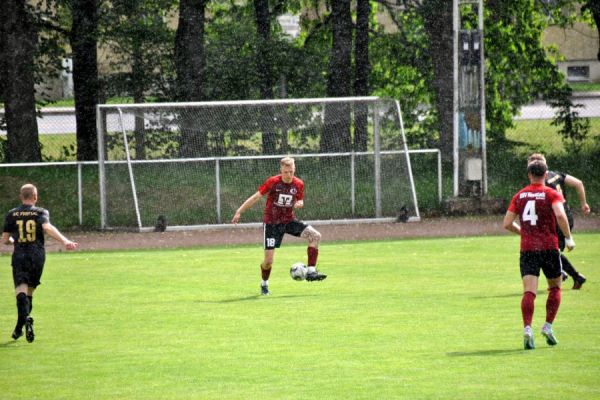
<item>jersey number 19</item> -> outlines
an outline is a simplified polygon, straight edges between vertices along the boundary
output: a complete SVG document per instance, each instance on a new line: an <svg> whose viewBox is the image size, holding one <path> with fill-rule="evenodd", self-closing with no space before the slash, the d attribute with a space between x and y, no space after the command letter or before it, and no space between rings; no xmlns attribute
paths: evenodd
<svg viewBox="0 0 600 400"><path fill-rule="evenodd" d="M18 226L19 234L18 243L34 242L36 239L36 220L27 220L25 221L21 220L17 220L16 222Z"/></svg>

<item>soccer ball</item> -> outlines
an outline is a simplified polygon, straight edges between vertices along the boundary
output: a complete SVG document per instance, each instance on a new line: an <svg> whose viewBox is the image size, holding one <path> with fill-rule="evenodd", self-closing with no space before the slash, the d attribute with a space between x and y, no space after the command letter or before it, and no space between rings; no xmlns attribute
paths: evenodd
<svg viewBox="0 0 600 400"><path fill-rule="evenodd" d="M290 275L293 279L298 281L305 280L307 275L307 269L306 265L301 262L296 262L291 266L290 271Z"/></svg>

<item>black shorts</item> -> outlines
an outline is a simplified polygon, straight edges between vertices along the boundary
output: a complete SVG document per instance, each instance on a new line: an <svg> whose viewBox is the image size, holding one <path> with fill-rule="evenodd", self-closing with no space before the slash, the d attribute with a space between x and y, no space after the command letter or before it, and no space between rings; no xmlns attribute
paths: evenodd
<svg viewBox="0 0 600 400"><path fill-rule="evenodd" d="M12 258L13 280L15 288L21 284L26 284L30 287L36 288L40 283L40 279L43 271L45 260L45 252L14 252Z"/></svg>
<svg viewBox="0 0 600 400"><path fill-rule="evenodd" d="M308 225L298 220L294 220L286 224L264 224L264 249L268 250L280 247L284 234L288 234L299 237Z"/></svg>
<svg viewBox="0 0 600 400"><path fill-rule="evenodd" d="M521 277L528 275L533 275L539 277L541 269L547 279L554 279L560 277L562 274L562 264L559 250L546 250L544 251L525 251L520 253L520 267Z"/></svg>

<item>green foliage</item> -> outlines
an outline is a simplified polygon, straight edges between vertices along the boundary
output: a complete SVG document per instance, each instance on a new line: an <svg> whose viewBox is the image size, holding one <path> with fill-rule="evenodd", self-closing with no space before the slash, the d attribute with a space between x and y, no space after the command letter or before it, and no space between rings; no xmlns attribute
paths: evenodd
<svg viewBox="0 0 600 400"><path fill-rule="evenodd" d="M167 24L169 18L174 15L176 4L175 0L114 0L110 2L102 2L100 10L99 31L100 43L110 46L114 58L109 60L112 73L104 77L108 97L119 95L125 95L134 96L137 101L142 101L147 96L156 96L160 98L169 98L174 75L172 67L174 31Z"/></svg>
<svg viewBox="0 0 600 400"><path fill-rule="evenodd" d="M374 95L396 99L400 101L403 112L404 124L409 144L415 147L435 147L439 136L433 127L436 119L436 111L431 108L432 89L429 83L432 79L432 70L428 61L424 56L427 51L427 44L426 35L418 13L408 11L396 16L396 20L398 31L394 33L387 33L381 25L376 26L377 30L370 42L370 48L372 67L370 85L373 89Z"/></svg>
<svg viewBox="0 0 600 400"><path fill-rule="evenodd" d="M565 25L573 22L573 14L564 11L573 5L573 1L563 0L546 5L541 2L534 2L527 0L516 0L509 2L494 2L494 7L485 9L486 94L487 134L490 139L502 139L507 129L513 126L512 118L519 111L520 107L539 97L547 99L559 112L554 124L562 126L560 133L576 150L585 138L589 122L580 119L570 98L571 92L565 81L564 77L555 66L555 53L541 45L541 36L550 23Z"/></svg>
<svg viewBox="0 0 600 400"><path fill-rule="evenodd" d="M589 132L590 126L590 120L587 118L580 118L577 111L572 109L583 107L579 105L574 106L569 98L564 98L559 100L554 104L557 105L559 110L555 119L552 123L552 125L560 127L559 132L565 142L568 150L576 154L580 153Z"/></svg>

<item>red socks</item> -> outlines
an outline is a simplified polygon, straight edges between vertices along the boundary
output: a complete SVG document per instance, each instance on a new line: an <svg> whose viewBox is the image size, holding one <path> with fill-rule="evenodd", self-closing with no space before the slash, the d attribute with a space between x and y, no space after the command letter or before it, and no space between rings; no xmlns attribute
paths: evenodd
<svg viewBox="0 0 600 400"><path fill-rule="evenodd" d="M536 296L536 294L532 292L528 291L524 293L521 302L521 307L523 319L524 326L531 326L534 310L534 303Z"/></svg>
<svg viewBox="0 0 600 400"><path fill-rule="evenodd" d="M318 255L318 248L310 247L307 248L308 261L307 266L316 266Z"/></svg>
<svg viewBox="0 0 600 400"><path fill-rule="evenodd" d="M546 304L546 322L552 324L557 314L561 301L561 288L557 287L549 288L549 292Z"/></svg>

